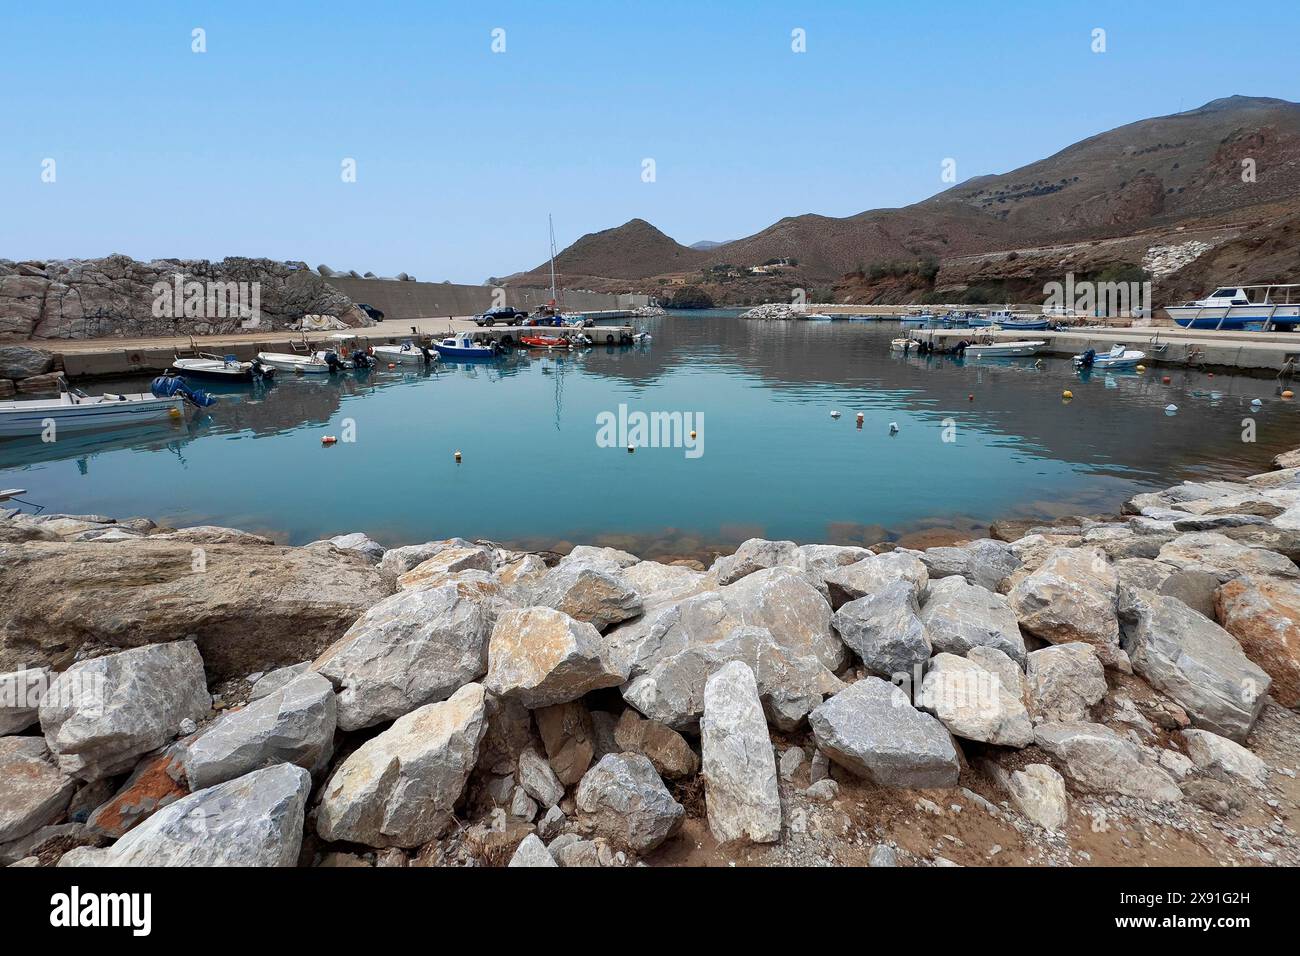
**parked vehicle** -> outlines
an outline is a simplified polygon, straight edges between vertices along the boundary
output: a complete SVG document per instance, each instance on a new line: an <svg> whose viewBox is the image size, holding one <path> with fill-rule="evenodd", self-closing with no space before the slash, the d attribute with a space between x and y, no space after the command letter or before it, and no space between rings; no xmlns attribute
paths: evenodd
<svg viewBox="0 0 1300 956"><path fill-rule="evenodd" d="M520 324L529 314L524 310L519 310L509 306L488 310L472 318L479 327L490 327L497 323L508 325Z"/></svg>

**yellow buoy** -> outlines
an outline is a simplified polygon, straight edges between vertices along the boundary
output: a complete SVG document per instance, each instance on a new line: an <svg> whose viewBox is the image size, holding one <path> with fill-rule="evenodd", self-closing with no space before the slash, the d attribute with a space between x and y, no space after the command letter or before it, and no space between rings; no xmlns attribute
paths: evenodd
<svg viewBox="0 0 1300 956"><path fill-rule="evenodd" d="M179 408L173 407L168 412L170 417L174 419L178 419L182 417L182 414Z"/></svg>
<svg viewBox="0 0 1300 956"><path fill-rule="evenodd" d="M1281 397L1285 399L1290 399L1294 397L1294 393L1290 389L1285 390L1281 393Z"/></svg>
<svg viewBox="0 0 1300 956"><path fill-rule="evenodd" d="M1063 390L1062 397L1067 400L1072 399L1073 395L1072 391L1068 390Z"/></svg>
<svg viewBox="0 0 1300 956"><path fill-rule="evenodd" d="M1146 367L1140 364L1136 366L1136 371L1140 373L1144 372Z"/></svg>

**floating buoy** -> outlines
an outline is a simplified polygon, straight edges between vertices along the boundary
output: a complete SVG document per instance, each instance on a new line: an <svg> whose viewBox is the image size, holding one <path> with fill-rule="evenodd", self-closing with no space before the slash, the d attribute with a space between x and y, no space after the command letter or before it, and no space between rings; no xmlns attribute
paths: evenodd
<svg viewBox="0 0 1300 956"><path fill-rule="evenodd" d="M1214 373L1210 372L1211 373L1207 373L1209 379L1210 378L1214 378Z"/></svg>
<svg viewBox="0 0 1300 956"><path fill-rule="evenodd" d="M1262 406L1262 402L1259 398L1254 398L1250 403L1251 406L1256 408Z"/></svg>
<svg viewBox="0 0 1300 956"><path fill-rule="evenodd" d="M859 424L863 423L864 419L864 414L859 411L856 415L856 420Z"/></svg>
<svg viewBox="0 0 1300 956"><path fill-rule="evenodd" d="M182 417L182 414L179 408L173 407L169 409L168 415L173 419L178 419Z"/></svg>
<svg viewBox="0 0 1300 956"><path fill-rule="evenodd" d="M690 433L690 439L695 440L697 436L697 432L695 430L691 430Z"/></svg>
<svg viewBox="0 0 1300 956"><path fill-rule="evenodd" d="M1140 364L1136 366L1136 372L1140 373L1144 372L1147 368L1143 365Z"/></svg>
<svg viewBox="0 0 1300 956"><path fill-rule="evenodd" d="M1161 378L1163 384L1168 385L1171 383L1171 379L1168 375Z"/></svg>
<svg viewBox="0 0 1300 956"><path fill-rule="evenodd" d="M629 454L633 454L635 450L635 446L634 445L630 445L627 447L627 451Z"/></svg>
<svg viewBox="0 0 1300 956"><path fill-rule="evenodd" d="M968 401L972 402L976 399L973 393L972 394L968 394Z"/></svg>
<svg viewBox="0 0 1300 956"><path fill-rule="evenodd" d="M1167 415L1171 415L1176 414L1178 410L1178 406L1171 404L1167 405L1164 410Z"/></svg>
<svg viewBox="0 0 1300 956"><path fill-rule="evenodd" d="M830 414L833 419L838 419L840 416L840 412L837 410L832 410Z"/></svg>
<svg viewBox="0 0 1300 956"><path fill-rule="evenodd" d="M899 433L899 427L896 422L891 422L889 426L889 431L891 435Z"/></svg>
<svg viewBox="0 0 1300 956"><path fill-rule="evenodd" d="M337 441L337 437L328 435L322 437L321 440L322 445L334 445Z"/></svg>
<svg viewBox="0 0 1300 956"><path fill-rule="evenodd" d="M1069 400L1073 398L1073 392L1067 389L1063 391L1062 395L1063 399Z"/></svg>
<svg viewBox="0 0 1300 956"><path fill-rule="evenodd" d="M389 363L387 367L390 371L396 368L396 364L394 363Z"/></svg>
<svg viewBox="0 0 1300 956"><path fill-rule="evenodd" d="M1294 393L1290 389L1285 390L1281 393L1281 397L1288 400L1294 397Z"/></svg>
<svg viewBox="0 0 1300 956"><path fill-rule="evenodd" d="M462 454L460 450L456 450L454 453L454 460L459 464L462 460Z"/></svg>

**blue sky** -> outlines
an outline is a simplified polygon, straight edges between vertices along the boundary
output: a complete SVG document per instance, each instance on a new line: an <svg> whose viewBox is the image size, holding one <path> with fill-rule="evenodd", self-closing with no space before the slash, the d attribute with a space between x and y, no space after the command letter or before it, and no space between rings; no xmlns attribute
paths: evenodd
<svg viewBox="0 0 1300 956"><path fill-rule="evenodd" d="M476 282L542 263L547 253L546 215L553 212L559 243L641 216L682 242L745 236L784 216L812 212L836 216L915 202L941 189L940 161L953 156L960 179L1010 170L1105 129L1237 93L1300 100L1296 47L1300 3L1258 0L1232 14L1210 2L834 2L476 3L410 2L30 3L0 0L0 258L92 257L120 251L139 258L261 256L428 279ZM191 30L206 30L207 53L191 53ZM1106 29L1107 52L1091 52L1092 29ZM806 30L807 53L791 52L793 29ZM356 159L357 182L342 182L341 162ZM505 29L506 52L491 52L493 28ZM56 160L56 182L40 181L45 158ZM641 180L645 158L655 160L655 182Z"/></svg>

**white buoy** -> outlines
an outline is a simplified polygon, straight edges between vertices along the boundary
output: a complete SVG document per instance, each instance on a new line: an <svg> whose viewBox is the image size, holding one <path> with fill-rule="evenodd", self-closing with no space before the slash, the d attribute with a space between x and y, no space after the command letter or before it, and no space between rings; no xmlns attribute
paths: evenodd
<svg viewBox="0 0 1300 956"><path fill-rule="evenodd" d="M1178 406L1171 404L1167 405L1164 410L1167 415L1172 415L1176 414L1178 410Z"/></svg>
<svg viewBox="0 0 1300 956"><path fill-rule="evenodd" d="M832 419L838 419L840 416L840 412L837 410L832 410L831 415Z"/></svg>
<svg viewBox="0 0 1300 956"><path fill-rule="evenodd" d="M889 426L889 430L890 434L897 434L899 431L899 425L895 422L891 422Z"/></svg>
<svg viewBox="0 0 1300 956"><path fill-rule="evenodd" d="M1250 403L1252 407L1258 407L1262 406L1262 402L1259 398L1255 398Z"/></svg>

